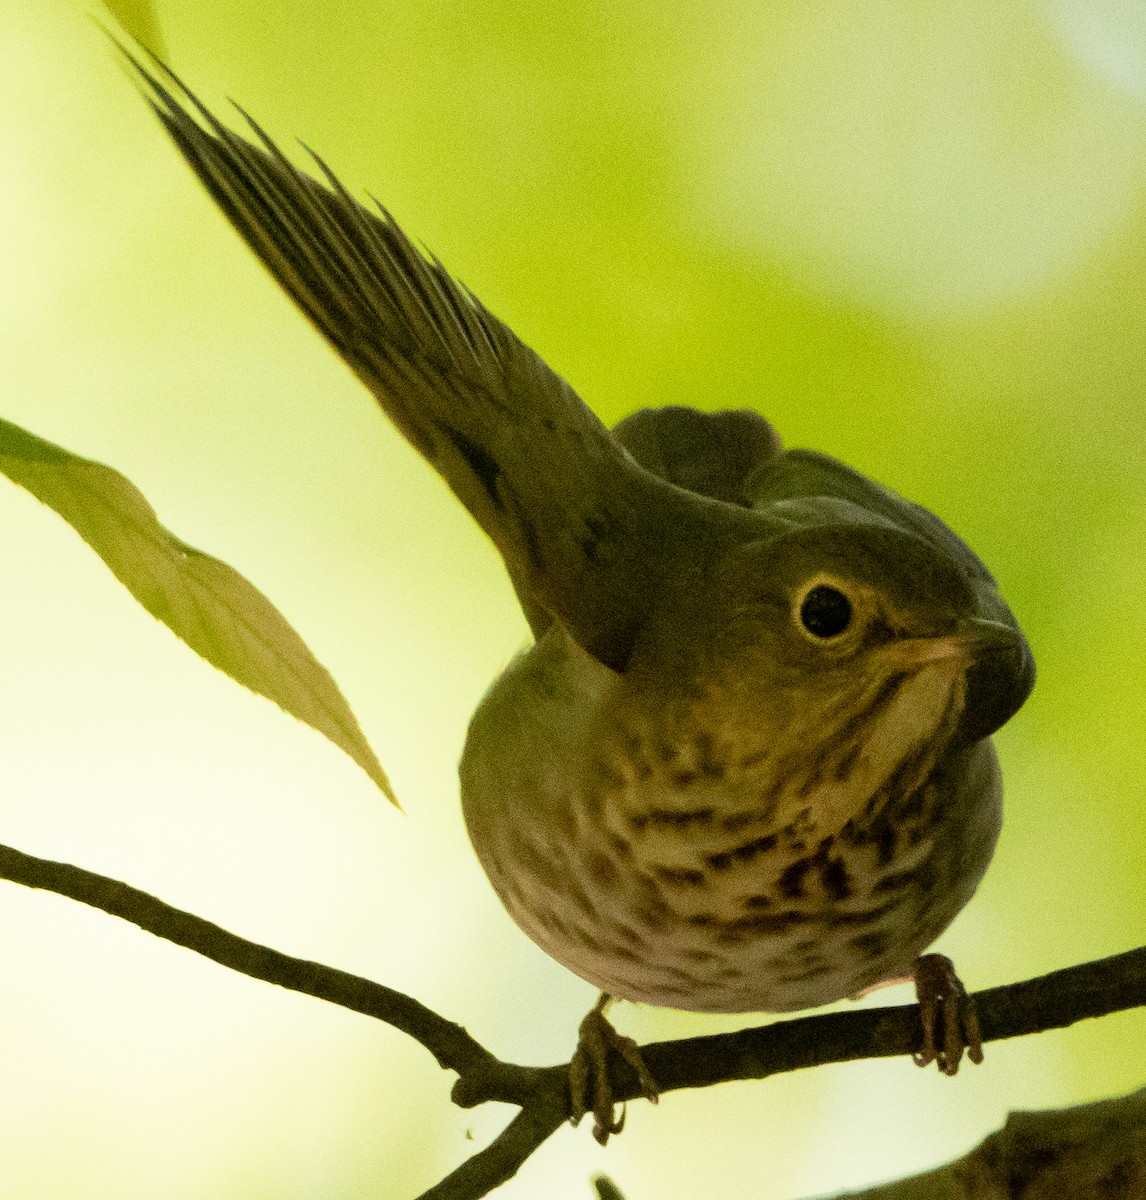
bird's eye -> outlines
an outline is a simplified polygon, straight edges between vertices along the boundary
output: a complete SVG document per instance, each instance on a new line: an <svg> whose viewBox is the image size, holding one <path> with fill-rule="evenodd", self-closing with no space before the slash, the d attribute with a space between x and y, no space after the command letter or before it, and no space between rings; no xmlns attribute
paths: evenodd
<svg viewBox="0 0 1146 1200"><path fill-rule="evenodd" d="M852 604L846 595L837 588L826 584L818 584L810 589L800 605L799 616L802 627L817 640L829 640L838 636L848 629L852 618Z"/></svg>

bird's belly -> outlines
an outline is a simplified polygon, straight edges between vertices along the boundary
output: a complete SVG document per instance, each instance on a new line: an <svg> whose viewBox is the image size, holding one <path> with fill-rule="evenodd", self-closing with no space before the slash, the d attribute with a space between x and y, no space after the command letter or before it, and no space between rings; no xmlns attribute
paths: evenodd
<svg viewBox="0 0 1146 1200"><path fill-rule="evenodd" d="M914 893L880 886L898 870L894 859L863 888L841 892L837 858L797 852L781 856L780 849L719 871L653 865L631 844L602 838L598 829L574 833L517 827L510 835L479 846L479 857L503 903L520 927L553 958L602 990L629 1000L707 1012L792 1011L824 1004L855 994L878 981L905 973L939 930L922 926ZM824 877L838 882L833 893L824 890Z"/></svg>
<svg viewBox="0 0 1146 1200"><path fill-rule="evenodd" d="M812 817L775 829L745 816L745 795L702 773L677 786L668 775L650 803L647 786L639 809L619 802L604 788L586 784L584 733L587 719L611 684L610 675L567 639L544 640L509 668L474 715L461 765L463 811L474 848L497 894L520 927L553 958L602 990L627 999L698 1012L792 1011L833 1002L905 971L962 907L990 855L956 887L943 887L944 861L925 795L913 815L844 826L826 835ZM808 813L815 813L815 794L808 796Z"/></svg>

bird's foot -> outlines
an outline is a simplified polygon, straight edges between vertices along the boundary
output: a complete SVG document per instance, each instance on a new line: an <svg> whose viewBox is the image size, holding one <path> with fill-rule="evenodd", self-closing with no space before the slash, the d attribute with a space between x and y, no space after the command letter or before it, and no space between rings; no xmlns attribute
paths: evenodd
<svg viewBox="0 0 1146 1200"><path fill-rule="evenodd" d="M965 1049L971 1062L982 1063L983 1057L980 1028L974 998L967 993L956 973L952 961L946 956L932 953L920 956L916 961L912 972L921 1014L923 1041L920 1051L912 1056L916 1064L924 1067L935 1061L940 1071L951 1076L955 1075Z"/></svg>
<svg viewBox="0 0 1146 1200"><path fill-rule="evenodd" d="M580 1024L578 1045L570 1064L571 1120L574 1125L590 1110L594 1117L593 1135L598 1144L605 1145L611 1135L621 1133L625 1122L625 1111L623 1104L618 1118L608 1069L610 1051L618 1054L636 1074L643 1096L655 1104L660 1099L657 1088L634 1040L618 1033L604 1014L612 998L603 994Z"/></svg>

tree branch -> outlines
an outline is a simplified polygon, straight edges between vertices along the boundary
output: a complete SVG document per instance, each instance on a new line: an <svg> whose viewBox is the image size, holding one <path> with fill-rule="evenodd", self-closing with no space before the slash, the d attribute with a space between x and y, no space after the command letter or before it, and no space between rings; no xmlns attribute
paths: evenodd
<svg viewBox="0 0 1146 1200"><path fill-rule="evenodd" d="M760 1079L783 1072L832 1063L911 1054L917 1050L923 1037L917 1004L786 1020L729 1034L693 1038L641 1047L641 1052L661 1091L700 1087L733 1080ZM1125 953L1052 972L1047 975L974 993L985 1042L1002 1040L1067 1026L1081 1020L1146 1004L1146 946ZM617 1092L617 1099L634 1099L642 1094L634 1075Z"/></svg>
<svg viewBox="0 0 1146 1200"><path fill-rule="evenodd" d="M498 1060L464 1030L403 993L328 966L293 957L238 936L210 922L176 908L134 887L76 866L41 859L0 844L0 877L33 888L54 892L130 922L159 937L196 952L239 973L322 999L390 1024L420 1042L443 1067L464 1074L498 1067Z"/></svg>
<svg viewBox="0 0 1146 1200"><path fill-rule="evenodd" d="M512 1178L519 1168L536 1149L563 1125L568 1118L568 1089L560 1080L553 1080L558 1085L542 1089L522 1107L521 1111L490 1145L464 1162L439 1183L422 1194L417 1200L477 1200Z"/></svg>
<svg viewBox="0 0 1146 1200"><path fill-rule="evenodd" d="M385 1022L414 1038L444 1067L459 1073L452 1097L462 1108L493 1100L519 1105L521 1111L495 1140L428 1191L419 1200L476 1200L512 1177L520 1165L567 1119L569 1108L568 1064L534 1068L502 1062L458 1025L448 1021L409 996L366 979L316 963L292 957L240 937L116 880L70 865L42 859L0 845L0 878L63 895L121 918L243 974L319 998ZM642 1046L642 1055L661 1092L752 1079L832 1063L910 1054L919 1048L922 1033L917 1004L792 1019L731 1033ZM1146 1004L1146 949L1142 948L976 994L984 1043L1066 1026L1080 1020ZM636 1099L642 1092L632 1069L617 1061L612 1082L617 1100Z"/></svg>
<svg viewBox="0 0 1146 1200"><path fill-rule="evenodd" d="M836 1196L835 1200L1023 1200L1059 1200L1069 1197L1091 1200L1124 1200L1146 1196L1146 1087L1128 1095L1058 1110L1011 1112L1003 1125L962 1158L911 1177ZM593 1181L599 1200L625 1200L621 1190L607 1176L597 1176Z"/></svg>
<svg viewBox="0 0 1146 1200"><path fill-rule="evenodd" d="M840 1196L836 1200L911 1200L941 1196L948 1200L1031 1200L1073 1197L1089 1200L1125 1200L1146 1195L1146 1087L1128 1095L1061 1110L1010 1113L1004 1125L961 1159L919 1175Z"/></svg>

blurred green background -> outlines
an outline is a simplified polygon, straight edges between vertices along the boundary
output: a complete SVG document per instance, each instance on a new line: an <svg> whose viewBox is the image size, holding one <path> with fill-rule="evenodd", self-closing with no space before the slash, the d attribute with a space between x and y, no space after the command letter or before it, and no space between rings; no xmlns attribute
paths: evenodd
<svg viewBox="0 0 1146 1200"><path fill-rule="evenodd" d="M530 4L517 0L161 0L157 10L174 64L212 104L234 96L283 142L302 137L357 190L370 189L611 421L644 404L759 407L792 443L826 450L936 510L992 565L1035 650L1041 677L1032 700L1000 737L1009 805L999 854L977 898L940 943L974 988L1007 982L1141 944L1146 923L1146 405L1146 9L1114 0L825 0ZM0 0L0 410L7 419L126 472L180 536L232 562L273 598L342 683L409 813L398 815L338 751L206 666L139 608L61 521L13 486L0 485L2 842L119 876L245 935L404 988L518 1062L565 1060L594 992L533 949L499 908L467 846L454 773L467 718L489 680L527 636L495 554L464 512L276 289L197 189L92 23L73 0ZM461 1112L447 1102L451 1079L413 1042L363 1018L241 978L68 901L0 886L0 1191L23 1200L413 1197L490 1138L509 1110ZM918 1170L966 1151L1012 1108L1060 1107L1142 1085L1146 1020L1141 1011L989 1048L986 1063L950 1081L901 1061L849 1065L632 1106L626 1132L602 1153L584 1128L556 1135L501 1195L587 1200L591 1170L607 1169L632 1200L664 1195L798 1198ZM622 1005L618 1026L642 1040L730 1028L733 1021Z"/></svg>

